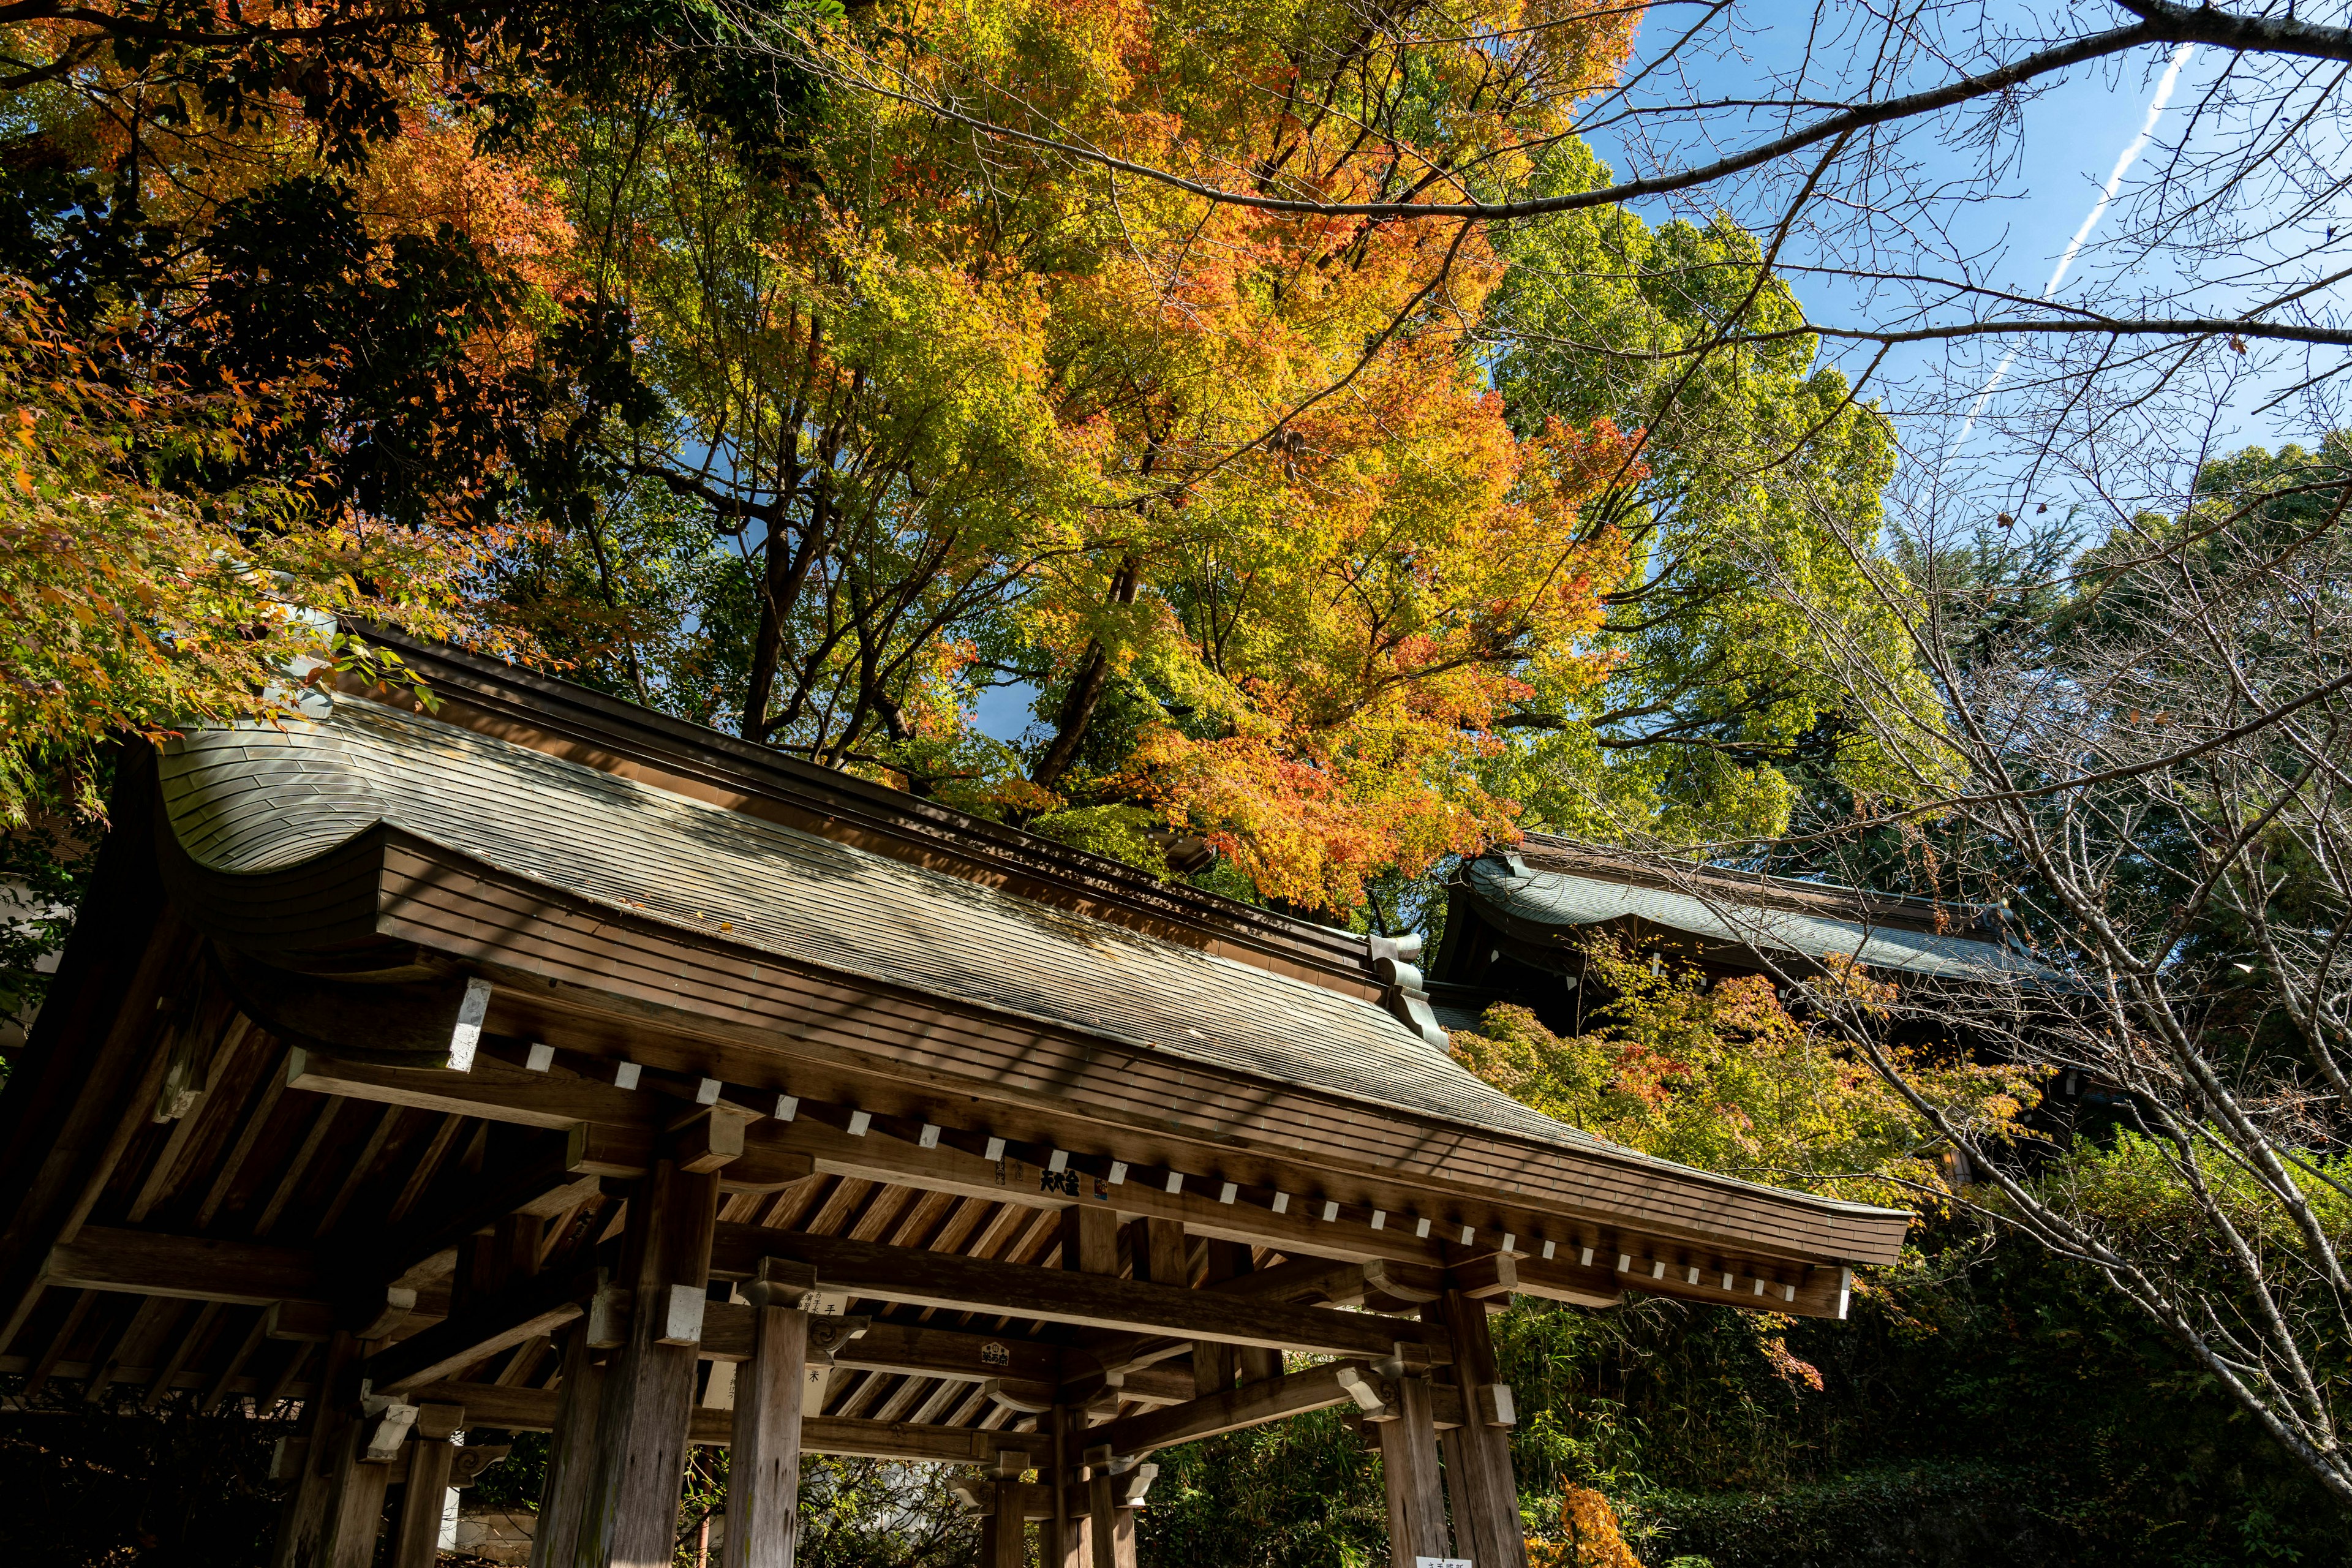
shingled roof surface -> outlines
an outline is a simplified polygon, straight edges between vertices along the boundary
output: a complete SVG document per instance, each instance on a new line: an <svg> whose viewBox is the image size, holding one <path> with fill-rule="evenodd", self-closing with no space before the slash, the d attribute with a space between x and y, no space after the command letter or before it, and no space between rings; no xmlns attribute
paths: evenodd
<svg viewBox="0 0 2352 1568"><path fill-rule="evenodd" d="M1737 893L1706 897L1672 889L1639 885L1590 873L1530 867L1520 872L1498 858L1486 858L1467 866L1464 878L1475 898L1501 914L1531 924L1559 927L1595 925L1631 919L1710 942L1793 954L1814 961L1850 956L1868 966L1938 978L1971 981L2050 977L2042 966L1991 942L1915 929L1912 924L1839 918L1817 911L1733 901Z"/></svg>
<svg viewBox="0 0 2352 1568"><path fill-rule="evenodd" d="M230 874L279 871L316 858L381 822L533 883L802 963L1077 1030L1218 1068L1553 1145L1614 1149L1512 1100L1435 1050L1380 1007L1302 982L697 801L363 699L339 697L331 721L197 731L168 747L161 767L166 809L183 847L202 866Z"/></svg>

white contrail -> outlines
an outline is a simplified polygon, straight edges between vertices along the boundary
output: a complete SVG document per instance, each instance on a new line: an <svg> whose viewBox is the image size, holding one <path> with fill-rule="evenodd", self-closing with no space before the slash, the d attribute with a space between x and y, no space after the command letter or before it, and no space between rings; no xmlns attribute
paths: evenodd
<svg viewBox="0 0 2352 1568"><path fill-rule="evenodd" d="M2052 300L2077 257L2119 192L2120 185L2151 139L2160 115L2168 106L2181 72L2195 50L2194 44L2182 44L2173 54L2155 89L2138 132L2119 156L2098 198L2069 241L2040 297L2044 301ZM1939 469L1938 476L1967 440L1980 412L2001 381L2018 352L2013 346L2006 352L1974 400Z"/></svg>

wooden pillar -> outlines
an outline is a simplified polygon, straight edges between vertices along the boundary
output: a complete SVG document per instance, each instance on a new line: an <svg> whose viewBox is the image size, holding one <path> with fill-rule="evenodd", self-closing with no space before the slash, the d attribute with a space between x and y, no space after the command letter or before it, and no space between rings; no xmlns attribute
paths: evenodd
<svg viewBox="0 0 2352 1568"><path fill-rule="evenodd" d="M439 1436L418 1435L408 1445L408 1468L390 1568L435 1568L440 1533L457 1449L446 1434Z"/></svg>
<svg viewBox="0 0 2352 1568"><path fill-rule="evenodd" d="M1399 1403L1395 1417L1377 1424L1391 1542L1391 1563L1410 1568L1418 1557L1446 1557L1448 1535L1430 1384L1426 1377L1409 1375L1395 1379Z"/></svg>
<svg viewBox="0 0 2352 1568"><path fill-rule="evenodd" d="M1508 1427L1492 1420L1497 1376L1485 1302L1451 1289L1423 1310L1425 1319L1443 1324L1453 1340L1456 1360L1451 1373L1463 1396L1464 1426L1447 1435L1448 1489L1452 1496L1457 1552L1485 1568L1528 1568L1524 1531L1511 1465Z"/></svg>
<svg viewBox="0 0 2352 1568"><path fill-rule="evenodd" d="M1047 1563L1064 1568L1097 1568L1108 1545L1107 1510L1097 1508L1097 1483L1082 1480L1087 1413L1083 1407L1056 1406L1054 1413L1060 1436L1055 1454L1057 1558L1048 1555ZM1108 1208L1083 1203L1064 1207L1060 1215L1063 1269L1097 1275L1116 1275L1118 1267L1117 1215ZM1105 1524L1097 1524L1097 1511L1105 1516Z"/></svg>
<svg viewBox="0 0 2352 1568"><path fill-rule="evenodd" d="M814 1289L814 1271L771 1259L745 1289L756 1312L752 1359L738 1368L727 1487L722 1568L793 1568L796 1560L798 1490L803 1395L808 1384L809 1316L805 1308Z"/></svg>
<svg viewBox="0 0 2352 1568"><path fill-rule="evenodd" d="M1130 1507L1121 1507L1115 1510L1112 1560L1116 1568L1139 1568L1137 1540L1137 1509Z"/></svg>
<svg viewBox="0 0 2352 1568"><path fill-rule="evenodd" d="M573 1322L565 1337L558 1388L558 1402L530 1560L530 1568L571 1568L578 1560L578 1543L595 1468L601 1394L606 1371L590 1342L593 1317Z"/></svg>
<svg viewBox="0 0 2352 1568"><path fill-rule="evenodd" d="M1130 1249L1133 1258L1136 1278L1149 1282L1190 1288L1188 1243L1181 1222L1144 1216L1132 1223Z"/></svg>
<svg viewBox="0 0 2352 1568"><path fill-rule="evenodd" d="M983 1522L982 1568L1028 1568L1026 1521L1020 1479L1017 1474L1002 1478L994 1483L992 1512Z"/></svg>
<svg viewBox="0 0 2352 1568"><path fill-rule="evenodd" d="M1106 1465L1097 1463L1087 1482L1089 1568L1119 1568L1117 1554L1118 1533L1114 1493L1114 1479Z"/></svg>
<svg viewBox="0 0 2352 1568"><path fill-rule="evenodd" d="M334 1484L334 1447L353 1417L339 1406L330 1393L341 1384L359 1345L349 1334L338 1331L329 1340L320 1371L317 1392L305 1407L304 1440L297 1464L294 1489L282 1509L270 1568L320 1568L325 1560L325 1535Z"/></svg>
<svg viewBox="0 0 2352 1568"><path fill-rule="evenodd" d="M664 1156L631 1194L624 1241L622 1280L632 1291L628 1330L602 1387L594 1469L573 1559L553 1568L670 1568L696 1381L699 1336L718 1197L716 1173L688 1172Z"/></svg>
<svg viewBox="0 0 2352 1568"><path fill-rule="evenodd" d="M1285 1371L1284 1353L1276 1348L1260 1346L1234 1346L1240 1382L1246 1384L1281 1377ZM1251 1272L1255 1268L1254 1251L1248 1244L1228 1244L1235 1248L1233 1268L1234 1277Z"/></svg>
<svg viewBox="0 0 2352 1568"><path fill-rule="evenodd" d="M1240 1367L1237 1347L1224 1343L1195 1342L1192 1352L1196 1395L1203 1397L1231 1390ZM1203 1285L1213 1285L1249 1271L1252 1255L1248 1244L1212 1238L1207 1241Z"/></svg>
<svg viewBox="0 0 2352 1568"><path fill-rule="evenodd" d="M362 1450L369 1423L364 1417L343 1421L335 1447L320 1568L372 1568L382 1525L391 1471L389 1461L371 1462L362 1458Z"/></svg>

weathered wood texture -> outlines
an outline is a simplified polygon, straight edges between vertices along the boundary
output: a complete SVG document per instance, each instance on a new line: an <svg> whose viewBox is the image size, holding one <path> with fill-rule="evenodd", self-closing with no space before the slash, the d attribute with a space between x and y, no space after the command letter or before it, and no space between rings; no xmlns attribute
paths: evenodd
<svg viewBox="0 0 2352 1568"><path fill-rule="evenodd" d="M744 1278L759 1257L772 1255L811 1263L831 1288L857 1296L927 1307L988 1310L1045 1321L1125 1331L1183 1335L1217 1343L1254 1344L1336 1355L1388 1355L1401 1340L1426 1346L1434 1361L1451 1360L1450 1342L1443 1328L1405 1320L1252 1300L1121 1279L1039 1271L987 1260L721 1224L713 1247L713 1270L723 1277Z"/></svg>
<svg viewBox="0 0 2352 1568"><path fill-rule="evenodd" d="M1463 1400L1463 1424L1445 1436L1456 1543L1468 1546L1463 1554L1487 1568L1527 1568L1527 1556L1507 1429L1481 1416L1498 1377L1484 1302L1450 1289L1425 1310L1446 1327L1460 1352L1449 1373Z"/></svg>
<svg viewBox="0 0 2352 1568"><path fill-rule="evenodd" d="M457 1449L446 1437L417 1436L408 1444L407 1470L389 1568L436 1568L439 1537Z"/></svg>
<svg viewBox="0 0 2352 1568"><path fill-rule="evenodd" d="M1115 1455L1136 1456L1348 1402L1351 1396L1341 1380L1342 1367L1366 1371L1362 1362L1343 1362L1219 1391L1184 1404L1122 1418L1086 1432L1088 1445L1108 1445Z"/></svg>
<svg viewBox="0 0 2352 1568"><path fill-rule="evenodd" d="M457 1385L433 1392L465 1400L470 1417L491 1425L552 1430L529 1568L572 1568L579 1562L579 1543L596 1473L596 1447L605 1370L589 1346L584 1324L575 1323L564 1335L560 1391L552 1394L538 1390L495 1389L488 1395L472 1385Z"/></svg>
<svg viewBox="0 0 2352 1568"><path fill-rule="evenodd" d="M756 1306L754 1356L738 1370L729 1462L723 1568L793 1568L796 1560L803 1394L808 1383L808 1313L794 1308Z"/></svg>
<svg viewBox="0 0 2352 1568"><path fill-rule="evenodd" d="M1446 1557L1448 1531L1436 1435L1432 1419L1431 1384L1425 1376L1405 1376L1397 1380L1398 1403L1393 1418L1378 1425L1393 1563L1411 1563L1422 1557Z"/></svg>
<svg viewBox="0 0 2352 1568"><path fill-rule="evenodd" d="M615 1356L602 1390L594 1477L585 1504L583 1531L572 1568L669 1568L698 1362L693 1345L661 1342L667 1320L656 1305L667 1302L673 1286L700 1295L708 1281L718 1187L714 1176L683 1172L663 1160L630 1197L622 1272L634 1296L627 1341Z"/></svg>

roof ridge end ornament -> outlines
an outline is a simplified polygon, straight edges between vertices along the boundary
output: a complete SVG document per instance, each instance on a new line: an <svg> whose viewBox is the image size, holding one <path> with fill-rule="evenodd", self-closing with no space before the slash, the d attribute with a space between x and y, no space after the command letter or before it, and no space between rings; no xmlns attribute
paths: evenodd
<svg viewBox="0 0 2352 1568"><path fill-rule="evenodd" d="M1450 1037L1435 1018L1425 986L1423 973L1417 963L1423 951L1424 938L1417 931L1393 937L1371 933L1365 938L1374 974L1382 986L1381 1006L1419 1036L1423 1042L1442 1054L1450 1052Z"/></svg>

